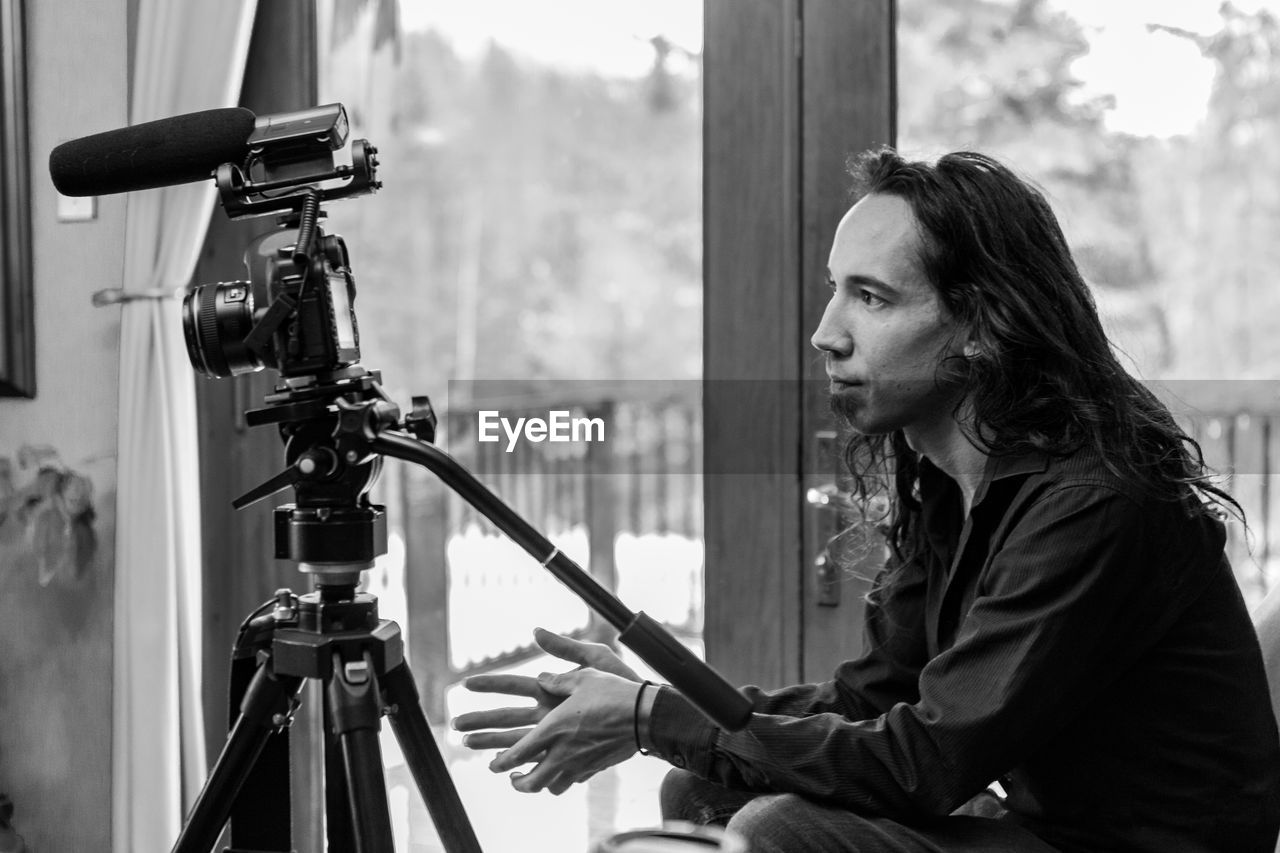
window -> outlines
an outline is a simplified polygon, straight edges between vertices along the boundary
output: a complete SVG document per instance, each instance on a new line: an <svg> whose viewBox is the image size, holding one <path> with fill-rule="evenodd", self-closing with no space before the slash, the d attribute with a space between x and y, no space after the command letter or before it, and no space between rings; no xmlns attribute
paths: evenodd
<svg viewBox="0 0 1280 853"><path fill-rule="evenodd" d="M385 389L403 406L413 394L428 393L442 421L438 442L629 606L649 612L699 651L702 614L701 425L701 7L695 2L654 2L527 4L517 0L444 3L331 1L319 11L320 100L346 105L354 138L368 138L378 149L383 190L372 197L330 206L328 228L346 239L358 288L362 364L382 371ZM384 615L405 627L415 673L433 694L428 710L457 786L485 849L579 849L615 831L658 823L656 790L666 766L652 760L630 762L558 797L520 795L486 769L490 754L466 751L441 717L496 702L441 683L499 665L534 672L571 666L529 653L533 626L591 636L600 628L581 603L532 560L425 473L388 463L375 498L388 505L392 551L369 576ZM529 444L507 454L505 434L492 444L479 442L481 412L494 410L511 422L561 411L606 423L603 449L586 442ZM428 817L385 738L392 801L402 849L435 841Z"/></svg>

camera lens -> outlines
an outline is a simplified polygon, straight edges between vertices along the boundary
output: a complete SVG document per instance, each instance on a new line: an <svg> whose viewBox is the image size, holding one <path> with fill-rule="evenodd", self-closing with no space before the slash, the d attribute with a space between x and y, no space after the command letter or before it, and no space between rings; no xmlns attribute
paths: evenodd
<svg viewBox="0 0 1280 853"><path fill-rule="evenodd" d="M198 286L185 296L183 306L183 323L185 340L190 361L194 369L211 378L225 377L260 370L264 365L262 358L245 346L244 340L253 326L254 302L249 282L237 281Z"/></svg>

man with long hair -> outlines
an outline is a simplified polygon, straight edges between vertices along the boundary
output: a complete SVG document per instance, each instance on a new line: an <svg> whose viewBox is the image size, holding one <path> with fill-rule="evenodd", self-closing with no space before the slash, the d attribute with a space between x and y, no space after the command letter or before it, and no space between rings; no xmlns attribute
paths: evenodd
<svg viewBox="0 0 1280 853"><path fill-rule="evenodd" d="M1223 515L1241 511L1210 479L1198 447L1159 401L1118 363L1054 215L1040 192L989 156L957 151L932 163L912 162L885 148L859 157L852 165L859 198L838 226L828 265L832 296L812 343L825 354L833 408L852 433L846 456L862 507L888 507L887 515L864 519L887 530L888 559L867 600L865 654L838 667L831 681L771 691L748 687L755 713L743 732L721 732L671 688L647 686L607 649L539 631L539 645L580 668L540 679L488 675L469 680L472 689L528 696L536 705L465 714L455 722L473 748L504 748L491 766L496 772L534 764L512 778L517 790L558 792L643 748L675 764L662 787L664 817L726 824L746 838L753 853L808 851L1142 851L1146 853L1271 853L1280 830L1280 744L1257 640L1225 553Z"/></svg>

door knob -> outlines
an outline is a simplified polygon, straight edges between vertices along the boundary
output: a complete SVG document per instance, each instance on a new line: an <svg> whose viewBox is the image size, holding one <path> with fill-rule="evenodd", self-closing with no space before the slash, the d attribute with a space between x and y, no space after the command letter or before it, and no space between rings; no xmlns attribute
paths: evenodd
<svg viewBox="0 0 1280 853"><path fill-rule="evenodd" d="M838 607L841 600L841 568L839 559L832 553L833 546L849 524L846 512L854 508L850 494L833 482L813 487L806 491L806 501L816 514L816 541L821 547L813 563L815 600L820 607Z"/></svg>

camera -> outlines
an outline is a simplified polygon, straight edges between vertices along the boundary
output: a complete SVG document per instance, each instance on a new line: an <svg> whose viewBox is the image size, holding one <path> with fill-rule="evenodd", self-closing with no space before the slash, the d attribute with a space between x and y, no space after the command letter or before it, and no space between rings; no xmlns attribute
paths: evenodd
<svg viewBox="0 0 1280 853"><path fill-rule="evenodd" d="M356 363L360 357L357 320L354 311L355 286L347 261L345 244L336 236L323 237L320 263L308 258L300 263L294 259L295 237L285 230L263 235L252 242L244 254L249 280L197 285L184 299L182 312L184 334L191 366L210 378L225 377L272 367L286 377L328 372ZM276 326L273 334L260 340L252 336L274 304L290 305L290 315Z"/></svg>
<svg viewBox="0 0 1280 853"><path fill-rule="evenodd" d="M320 201L372 192L382 186L374 180L377 152L363 139L353 143L351 165L334 166L333 153L346 145L348 126L345 110L339 103L260 119L247 143L249 150L243 163L219 165L216 178L222 205L232 219L280 213L280 229L253 240L244 254L248 280L199 285L185 296L182 312L184 335L191 364L196 371L211 378L226 377L270 367L286 379L332 373L359 362L359 334L354 310L355 288L345 244L340 237L322 233ZM338 178L340 186L323 186Z"/></svg>

